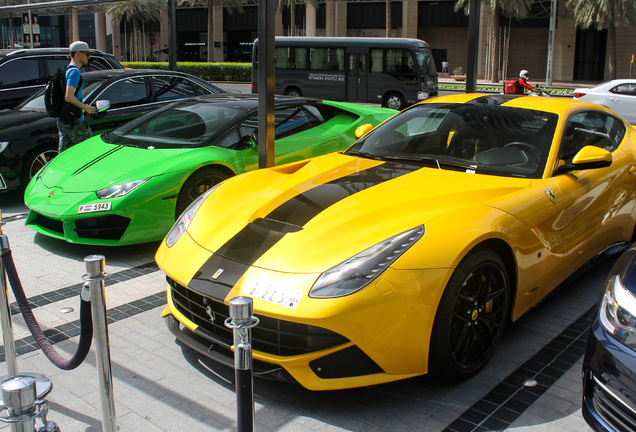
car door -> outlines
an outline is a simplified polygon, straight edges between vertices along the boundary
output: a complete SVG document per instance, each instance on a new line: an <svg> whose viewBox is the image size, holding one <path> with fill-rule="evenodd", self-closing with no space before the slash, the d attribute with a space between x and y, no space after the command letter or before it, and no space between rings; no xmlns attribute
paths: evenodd
<svg viewBox="0 0 636 432"><path fill-rule="evenodd" d="M110 108L104 117L100 119L88 119L94 135L103 133L145 113L155 108L156 104L152 101L150 84L146 77L142 76L123 77L110 83L102 91L90 96L90 100L85 100L86 103L92 104L98 100L109 100L111 104Z"/></svg>
<svg viewBox="0 0 636 432"><path fill-rule="evenodd" d="M317 107L309 104L278 106L275 111L275 165L303 159L320 154L336 150L340 141L333 133L329 134L319 128L325 121ZM241 150L241 157L245 171L258 168L258 146L252 141L252 147ZM255 114L239 125L238 129L241 142L247 142L258 127L257 115Z"/></svg>
<svg viewBox="0 0 636 432"><path fill-rule="evenodd" d="M559 163L569 163L579 150L586 146L596 146L612 152L613 161L610 167L570 171L560 174L558 168L553 178L554 188L546 187L545 192L554 203L553 211L548 214L552 215L541 224L542 235L551 252L560 256L567 268L566 274L580 267L602 249L619 240L629 240L634 227L631 221L634 208L634 175L632 171L636 166L636 161L630 148L620 147L626 135L626 126L620 119L602 112L585 109L574 114L568 119L560 144L559 155ZM559 272L564 271L564 267L559 265Z"/></svg>
<svg viewBox="0 0 636 432"><path fill-rule="evenodd" d="M620 84L610 90L607 96L607 103L608 107L620 115L631 124L636 124L636 81L633 82Z"/></svg>

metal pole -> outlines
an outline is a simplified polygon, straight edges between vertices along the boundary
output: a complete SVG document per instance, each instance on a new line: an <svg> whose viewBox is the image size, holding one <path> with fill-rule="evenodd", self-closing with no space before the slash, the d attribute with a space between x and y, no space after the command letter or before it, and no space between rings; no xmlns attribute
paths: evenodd
<svg viewBox="0 0 636 432"><path fill-rule="evenodd" d="M556 29L557 7L557 0L552 0L551 5L551 15L549 29L549 37L548 56L547 60L546 81L545 85L549 86L552 85L552 77L553 63L554 53L555 39Z"/></svg>
<svg viewBox="0 0 636 432"><path fill-rule="evenodd" d="M254 428L253 374L252 369L251 328L257 325L259 321L258 318L252 316L253 308L253 303L251 298L245 297L237 297L230 300L229 305L229 311L230 317L226 320L225 325L233 330L234 353L237 407L237 432L252 432Z"/></svg>
<svg viewBox="0 0 636 432"><path fill-rule="evenodd" d="M111 364L104 287L104 279L109 276L104 272L105 262L105 257L101 255L92 255L84 259L87 271L85 287L90 288L90 296L96 356L96 364L98 371L103 422L102 427L103 432L117 432L116 423Z"/></svg>
<svg viewBox="0 0 636 432"><path fill-rule="evenodd" d="M258 137L259 159L259 168L273 167L275 163L274 138L275 88L275 66L274 62L275 52L274 48L275 40L274 32L275 22L275 5L274 0L258 0L259 13L258 32L259 39L258 50Z"/></svg>
<svg viewBox="0 0 636 432"><path fill-rule="evenodd" d="M8 375L10 378L17 375L17 366L15 344L14 335L12 325L8 295L6 273L2 260L0 258L0 321L2 328L2 335L5 354L5 358L7 365ZM1 233L0 228L0 253L4 254L9 248L9 244L7 236Z"/></svg>
<svg viewBox="0 0 636 432"><path fill-rule="evenodd" d="M468 53L466 79L466 93L472 93L476 92L477 79L476 81L477 71L479 40L480 0L470 0L470 8L468 34Z"/></svg>
<svg viewBox="0 0 636 432"><path fill-rule="evenodd" d="M176 27L176 5L175 0L168 0L168 16L169 38L169 45L168 49L169 57L169 69L172 71L177 71L177 50Z"/></svg>

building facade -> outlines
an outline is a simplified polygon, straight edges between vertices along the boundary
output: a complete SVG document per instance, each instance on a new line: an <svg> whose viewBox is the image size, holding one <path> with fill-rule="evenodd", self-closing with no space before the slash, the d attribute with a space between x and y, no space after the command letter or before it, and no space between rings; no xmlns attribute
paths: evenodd
<svg viewBox="0 0 636 432"><path fill-rule="evenodd" d="M177 61L207 61L209 50L212 61L251 62L251 44L258 34L258 8L256 0L250 0L241 11L221 6L177 8L176 13ZM145 23L135 32L130 24L122 23L114 26L101 14L80 14L73 17L39 15L38 43L42 46L63 46L69 44L69 37L64 28L72 28L74 39L80 38L99 48L113 53L122 61L142 60L167 62L168 34L167 11L162 11L160 22ZM451 73L457 66L466 70L468 43L468 16L454 10L455 0L404 0L391 2L391 36L423 39L432 47L438 70L445 59L449 63ZM276 12L275 35L338 36L386 36L386 2L321 0L317 7L295 4L293 17L290 8L286 7ZM516 77L521 69L529 70L533 81L546 80L550 37L550 0L537 0L529 18L518 21L499 16L500 79ZM557 12L552 62L552 80L604 81L609 78L607 55L607 31L581 30L576 28L571 11L566 10L565 1L560 1ZM623 26L616 29L617 78L628 78L632 70L632 57L636 51L636 29ZM489 48L489 23L492 18L482 5L480 19L478 79L487 76ZM13 21L14 47L27 47L25 37L35 38L33 30L29 35L21 16L14 16ZM3 47L9 47L9 31L8 18L2 18Z"/></svg>

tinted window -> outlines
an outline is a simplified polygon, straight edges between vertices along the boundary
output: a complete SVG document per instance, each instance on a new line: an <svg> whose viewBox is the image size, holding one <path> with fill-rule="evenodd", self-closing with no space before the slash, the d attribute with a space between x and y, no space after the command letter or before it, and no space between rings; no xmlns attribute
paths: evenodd
<svg viewBox="0 0 636 432"><path fill-rule="evenodd" d="M83 66L83 70L89 71L94 70L102 70L113 69L113 68L105 59L98 57L91 57L88 64L84 68Z"/></svg>
<svg viewBox="0 0 636 432"><path fill-rule="evenodd" d="M111 108L118 108L143 104L149 102L149 91L147 81L143 78L137 77L120 80L112 84L104 91L99 95L97 99L108 100L111 102Z"/></svg>
<svg viewBox="0 0 636 432"><path fill-rule="evenodd" d="M636 83L625 83L627 84L622 84L615 87L610 90L610 92L617 94L632 96L636 96Z"/></svg>
<svg viewBox="0 0 636 432"><path fill-rule="evenodd" d="M187 97L191 97L197 94L189 81L181 77L158 76L160 77L152 77L154 83L156 95L156 101L160 102L179 99Z"/></svg>
<svg viewBox="0 0 636 432"><path fill-rule="evenodd" d="M344 48L309 48L310 64L310 69L315 70L321 70L344 71Z"/></svg>
<svg viewBox="0 0 636 432"><path fill-rule="evenodd" d="M34 58L26 58L24 59L18 59L9 61L0 66L0 80L3 82L2 87L12 86L17 84L28 85L33 83L38 80L40 76L38 59Z"/></svg>
<svg viewBox="0 0 636 432"><path fill-rule="evenodd" d="M458 170L462 172L505 176L539 178L543 173L558 119L556 114L534 110L506 107L486 103L442 104L429 103L408 109L388 120L350 147L345 153L382 160L394 160L442 169Z"/></svg>
<svg viewBox="0 0 636 432"><path fill-rule="evenodd" d="M59 69L64 69L70 63L70 59L66 57L58 57L54 58L45 58L44 61L46 62L49 73L51 75L55 74Z"/></svg>

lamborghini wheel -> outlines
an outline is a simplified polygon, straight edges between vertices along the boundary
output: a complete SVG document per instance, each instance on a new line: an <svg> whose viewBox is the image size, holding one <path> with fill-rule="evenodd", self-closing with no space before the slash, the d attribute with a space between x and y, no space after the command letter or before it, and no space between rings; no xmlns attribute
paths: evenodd
<svg viewBox="0 0 636 432"><path fill-rule="evenodd" d="M228 178L226 174L219 170L212 168L205 168L196 172L186 180L178 196L176 206L176 218L198 197L215 185Z"/></svg>
<svg viewBox="0 0 636 432"><path fill-rule="evenodd" d="M478 250L469 254L459 265L451 277L439 305L431 335L429 370L434 375L452 379L464 379L473 375L487 363L500 340L507 322L510 298L509 281L505 265L499 255L490 250Z"/></svg>

